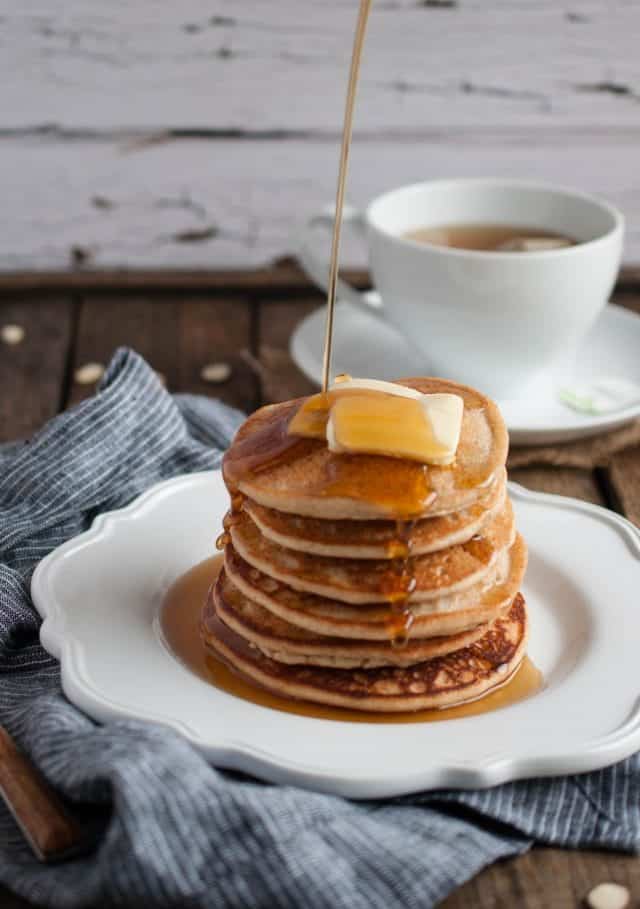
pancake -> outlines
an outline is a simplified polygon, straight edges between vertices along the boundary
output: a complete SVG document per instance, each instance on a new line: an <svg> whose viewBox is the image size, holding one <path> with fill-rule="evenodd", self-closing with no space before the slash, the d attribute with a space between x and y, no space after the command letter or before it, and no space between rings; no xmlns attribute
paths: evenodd
<svg viewBox="0 0 640 909"><path fill-rule="evenodd" d="M388 628L386 623L389 613L388 604L350 606L342 602L294 590L252 567L229 545L225 552L225 570L235 586L248 598L289 623L324 636L388 641ZM411 609L415 619L411 628L411 639L457 634L497 618L511 603L519 588L526 569L527 551L523 538L519 534L509 551L500 554L489 574L481 581L462 591L449 596L442 596L426 602L412 604Z"/></svg>
<svg viewBox="0 0 640 909"><path fill-rule="evenodd" d="M274 579L285 583L294 589L354 604L384 601L384 583L389 580L389 560L332 559L287 549L265 538L246 512L237 515L230 529L231 540L236 551L251 565ZM408 599L410 603L424 601L442 594L462 590L480 580L491 568L500 552L511 545L515 537L515 524L512 506L507 497L502 509L488 521L481 535L443 550L410 558L410 573L415 579L415 588Z"/></svg>
<svg viewBox="0 0 640 909"><path fill-rule="evenodd" d="M223 476L232 496L239 491L257 504L283 512L324 519L377 519L404 518L447 514L467 507L478 501L505 464L508 444L507 430L497 406L479 392L457 383L438 379L415 378L400 380L398 384L415 388L424 393L452 393L463 397L464 408L460 438L454 464L444 467L426 465L403 459L364 454L348 455L331 453L323 440L288 436L287 425L304 399L263 407L250 416L240 428L223 461Z"/></svg>
<svg viewBox="0 0 640 909"><path fill-rule="evenodd" d="M508 611L494 622L488 631L476 642L453 652L406 668L388 667L352 670L318 666L289 665L269 658L214 615L210 617L207 627L206 646L232 669L251 681L281 696L328 705L377 712L395 712L447 707L477 699L509 681L518 667L524 655L528 630L526 609L523 597L519 593Z"/></svg>
<svg viewBox="0 0 640 909"><path fill-rule="evenodd" d="M506 492L505 470L503 470L478 502L458 512L422 519L409 526L399 528L397 521L369 520L351 520L331 521L290 514L270 509L246 499L243 506L263 535L271 541L287 548L325 557L368 559L382 559L393 557L400 533L403 540L409 535L411 555L416 555L434 552L468 540L481 531L484 524L502 506Z"/></svg>
<svg viewBox="0 0 640 909"><path fill-rule="evenodd" d="M344 638L323 636L291 624L249 599L238 590L223 569L216 583L210 590L202 618L202 634L206 642L210 622L215 615L240 636L257 647L266 656L277 661L293 664L308 664L338 668L370 668L380 666L407 666L449 653L471 644L483 636L490 626L485 623L460 634L424 639L412 639L402 648L392 647L390 641L351 640Z"/></svg>

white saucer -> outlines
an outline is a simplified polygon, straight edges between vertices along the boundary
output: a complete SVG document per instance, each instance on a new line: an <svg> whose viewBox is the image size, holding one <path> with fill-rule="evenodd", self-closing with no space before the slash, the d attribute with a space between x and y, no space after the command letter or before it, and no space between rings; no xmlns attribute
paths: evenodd
<svg viewBox="0 0 640 909"><path fill-rule="evenodd" d="M333 371L391 380L402 376L430 374L429 366L421 355L390 325L347 302L340 302L336 308L334 336ZM579 413L564 405L558 398L552 376L518 399L499 401L513 444L546 444L575 440L619 427L640 415L640 399L632 406L605 414L593 415ZM606 307L581 346L573 366L563 371L562 384L583 385L602 375L622 377L640 385L640 316L611 303ZM321 307L300 322L292 336L290 348L295 363L313 382L321 381L325 310ZM365 295L374 307L379 304L379 296L373 292Z"/></svg>
<svg viewBox="0 0 640 909"><path fill-rule="evenodd" d="M358 798L388 796L444 786L486 787L517 778L588 771L622 759L640 748L640 707L637 656L640 651L640 533L626 520L592 505L511 487L518 524L530 546L530 564L524 589L533 622L529 653L546 679L545 689L527 700L490 713L439 723L397 725L357 724L304 717L257 706L215 688L194 675L168 652L156 631L155 618L167 587L192 565L209 555L228 500L219 471L174 478L153 488L126 509L98 517L91 530L58 548L38 565L32 580L33 601L44 619L41 632L42 645L62 662L62 687L70 700L97 720L136 718L163 723L181 732L215 763L269 779Z"/></svg>

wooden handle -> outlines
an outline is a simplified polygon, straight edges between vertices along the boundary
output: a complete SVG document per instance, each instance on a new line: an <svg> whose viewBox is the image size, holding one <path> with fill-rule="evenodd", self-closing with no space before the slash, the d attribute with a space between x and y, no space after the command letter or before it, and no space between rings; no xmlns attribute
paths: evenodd
<svg viewBox="0 0 640 909"><path fill-rule="evenodd" d="M69 814L57 796L35 767L18 749L6 730L0 727L0 793L37 857L42 861L58 860L76 852L82 840L82 832L78 824Z"/></svg>

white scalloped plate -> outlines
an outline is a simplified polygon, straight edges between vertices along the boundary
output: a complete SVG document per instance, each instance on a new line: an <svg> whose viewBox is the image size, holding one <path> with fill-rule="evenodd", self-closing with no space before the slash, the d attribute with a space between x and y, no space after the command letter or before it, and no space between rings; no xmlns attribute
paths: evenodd
<svg viewBox="0 0 640 909"><path fill-rule="evenodd" d="M277 781L358 798L391 796L439 786L486 787L517 778L588 771L615 762L640 749L640 534L629 522L603 509L570 499L535 493L511 485L519 528L530 545L530 564L524 589L532 617L530 655L547 680L544 690L527 700L487 714L438 723L398 725L356 724L309 718L257 706L219 690L194 675L168 652L156 631L154 620L167 587L192 565L209 555L228 500L219 471L174 478L151 489L127 508L98 517L89 531L63 545L42 561L32 577L32 599L44 619L40 637L45 648L62 662L62 686L69 699L95 719L134 718L159 722L178 730L215 763Z"/></svg>

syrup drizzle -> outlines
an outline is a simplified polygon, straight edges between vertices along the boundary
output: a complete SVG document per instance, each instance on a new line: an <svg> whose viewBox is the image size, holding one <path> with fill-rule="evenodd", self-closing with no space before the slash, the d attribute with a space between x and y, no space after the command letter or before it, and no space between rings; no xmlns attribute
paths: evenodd
<svg viewBox="0 0 640 909"><path fill-rule="evenodd" d="M294 400L279 406L275 414L266 413L261 426L244 438L235 441L225 454L222 464L223 476L227 487L234 493L244 479L292 459L297 454L305 450L311 451L321 443L289 434L288 429L290 421L300 405L300 400Z"/></svg>
<svg viewBox="0 0 640 909"><path fill-rule="evenodd" d="M389 604L389 613L385 623L392 648L401 648L407 645L414 620L414 615L409 606L409 598L417 586L411 558L412 533L415 520L397 520L396 525L396 536L386 545L390 556L390 564L381 581L381 592L383 597Z"/></svg>
<svg viewBox="0 0 640 909"><path fill-rule="evenodd" d="M358 77L367 23L372 0L360 0L360 4L352 54L344 118L338 179L328 287L326 328L324 345L322 390L326 392L329 387L334 316L342 219L350 147L351 142L353 115Z"/></svg>
<svg viewBox="0 0 640 909"><path fill-rule="evenodd" d="M230 531L233 525L238 522L244 504L245 498L243 494L236 491L230 496L230 507L223 517L223 532L217 538L215 544L217 550L222 552L231 541Z"/></svg>

